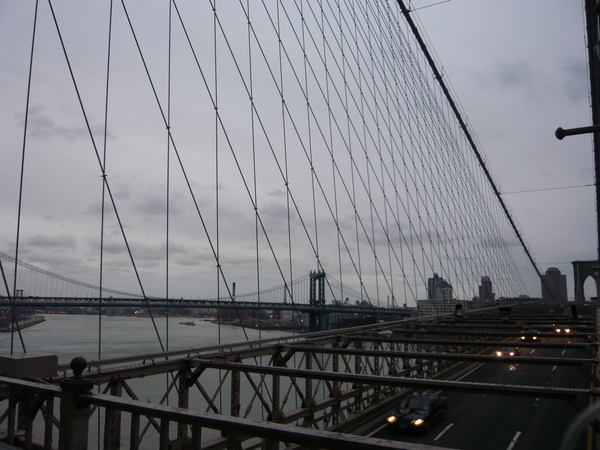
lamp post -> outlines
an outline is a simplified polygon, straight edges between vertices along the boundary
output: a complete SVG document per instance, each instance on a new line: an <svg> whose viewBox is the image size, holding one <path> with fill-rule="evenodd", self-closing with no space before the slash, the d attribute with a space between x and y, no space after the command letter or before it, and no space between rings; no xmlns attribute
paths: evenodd
<svg viewBox="0 0 600 450"><path fill-rule="evenodd" d="M599 53L600 49L598 16L600 13L600 5L599 0L585 0L587 43L590 84L590 91L592 115L592 123L596 124L600 124L600 64ZM597 256L596 260L600 263L600 187L598 181L600 177L600 160L599 156L600 140L600 125L592 125L592 126L568 129L558 128L554 135L560 140L567 136L582 134L593 133L593 146L595 175L596 199L597 231ZM599 289L598 283L596 283L597 297Z"/></svg>
<svg viewBox="0 0 600 450"><path fill-rule="evenodd" d="M594 133L593 144L594 162L595 172L596 204L597 242L597 256L596 261L600 262L600 186L598 182L600 175L600 162L598 149L600 144L600 125L593 125L591 126L568 129L564 129L560 127L556 129L555 134L556 138L560 140L567 136L583 134ZM596 284L596 295L599 300L600 298L600 289L598 281ZM594 110L594 102L592 102L592 107ZM592 62L590 62L590 66L592 66ZM595 113L593 117L597 117Z"/></svg>

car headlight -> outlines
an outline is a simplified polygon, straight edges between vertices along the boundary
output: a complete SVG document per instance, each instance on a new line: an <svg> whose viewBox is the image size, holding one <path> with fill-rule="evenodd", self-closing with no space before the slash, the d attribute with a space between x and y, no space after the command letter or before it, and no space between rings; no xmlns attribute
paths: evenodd
<svg viewBox="0 0 600 450"><path fill-rule="evenodd" d="M567 328L563 331L566 333L570 333L571 330L568 328Z"/></svg>
<svg viewBox="0 0 600 450"><path fill-rule="evenodd" d="M514 352L510 352L509 354L510 356L514 356Z"/></svg>
<svg viewBox="0 0 600 450"><path fill-rule="evenodd" d="M498 356L502 356L502 352L501 351L497 351L496 354Z"/></svg>
<svg viewBox="0 0 600 450"><path fill-rule="evenodd" d="M387 422L391 424L397 421L397 417L392 415L392 416L387 417Z"/></svg>
<svg viewBox="0 0 600 450"><path fill-rule="evenodd" d="M418 426L422 425L425 421L424 419L420 418L419 418L411 421L412 424Z"/></svg>

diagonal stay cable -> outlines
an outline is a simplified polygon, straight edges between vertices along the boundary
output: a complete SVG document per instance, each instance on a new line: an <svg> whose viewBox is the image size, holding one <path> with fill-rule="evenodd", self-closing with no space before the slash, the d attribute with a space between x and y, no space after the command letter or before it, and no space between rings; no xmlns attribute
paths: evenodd
<svg viewBox="0 0 600 450"><path fill-rule="evenodd" d="M13 324L15 325L19 336L24 353L27 353L24 341L22 335L19 323L18 323L16 310L14 304L14 297L15 296L11 295L7 280L1 260L0 261L0 270L7 294L9 298L11 311L11 335L13 331ZM11 355L12 353L12 346L11 348Z"/></svg>
<svg viewBox="0 0 600 450"><path fill-rule="evenodd" d="M26 108L21 159L20 182L19 189L16 236L15 251L15 261L13 287L13 294L16 294L17 278L17 271L18 267L17 263L19 252L20 233L24 177L25 163L26 144L28 125L30 101L34 53L39 4L39 0L36 0L34 18L30 56L29 63L27 90ZM7 285L7 293L10 297L11 301L12 320L16 326L22 345L24 353L25 347L14 308L14 297L11 295ZM14 333L11 332L10 354L12 354L14 346ZM3 279L4 277L4 271L2 270Z"/></svg>
<svg viewBox="0 0 600 450"><path fill-rule="evenodd" d="M70 75L88 132L102 174L103 182L110 199L126 248L137 280L144 299L148 308L149 313L160 347L164 352L164 346L153 315L149 305L147 297L130 247L110 186L107 179L107 175L97 146L91 128L79 89L60 29L56 15L52 4L52 0L48 0L53 19Z"/></svg>
<svg viewBox="0 0 600 450"><path fill-rule="evenodd" d="M223 132L248 196L250 200L260 227L267 242L267 244L273 256L278 270L282 279L285 279L282 268L276 255L274 247L267 232L266 227L260 215L249 185L244 175L231 141L229 135L220 115L216 114L219 126ZM209 240L209 244L214 257L217 263L220 274L223 280L226 281L224 273L220 265L218 256L205 223L189 181L184 165L171 134L173 146L184 177L202 223L206 235ZM175 8L187 40L196 62L199 71L210 99L214 107L216 107L214 96L210 91L207 81L184 23L183 19L175 2L174 1ZM286 283L286 290L290 297L292 303L294 305L293 294ZM225 283L230 298L233 302L234 299L229 286ZM156 95L157 102L162 114L162 109Z"/></svg>
<svg viewBox="0 0 600 450"><path fill-rule="evenodd" d="M462 129L497 199L509 222L521 245L538 276L544 282L538 267L515 222L485 162L462 116L447 87L416 26L410 15L411 11L407 8L402 0L397 0L398 3L406 20L414 34L426 58L435 74L436 79L447 98L450 105L457 118Z"/></svg>
<svg viewBox="0 0 600 450"><path fill-rule="evenodd" d="M288 109L287 104L284 103L285 110L288 115L291 124L300 143L304 153L310 165L311 172L327 205L328 210L335 224L337 230L341 232L340 223L336 220L334 209L326 195L325 190L319 179L310 154L295 122L292 115ZM290 198L298 215L307 238L316 257L319 270L323 268L315 243L310 236L308 229L288 184L287 182L286 191L290 193ZM253 27L252 28L252 34L263 58L272 80L280 96L281 94L281 88L278 83L264 50ZM273 146L267 133L260 115L257 115L261 128L265 134L264 136L268 143L269 148L277 165L280 174L285 183L285 175L281 164L275 154ZM344 238L342 233L342 239L349 258L357 274L359 274L357 264L350 251L350 247ZM302 93L307 100L307 105L313 118L316 120L305 93ZM317 130L318 129L323 140L325 135L322 129L316 121ZM272 18L263 2L263 5L271 21L272 26L275 26ZM284 46L283 50L287 59L287 53ZM231 47L229 47L233 57L235 61ZM235 64L239 72L239 65ZM303 87L299 88L304 92ZM294 75L297 75L294 70Z"/></svg>
<svg viewBox="0 0 600 450"><path fill-rule="evenodd" d="M169 126L168 121L159 98L147 65L132 22L124 0L120 0L139 54L158 108L163 121L168 130L168 137L171 143L187 187L202 225L204 232L207 237L210 248L216 263L218 272L225 285L228 296L232 302L236 302L221 266L219 257L200 208L197 200L192 188L191 183ZM180 21L183 27L183 20L176 3L173 0L173 5ZM210 93L207 82L201 70L203 80L208 92ZM187 31L184 29L186 36L191 45ZM249 339L244 328L242 326L246 339ZM224 128L218 115L219 124ZM200 66L196 57L196 63ZM211 94L211 99L215 104Z"/></svg>
<svg viewBox="0 0 600 450"><path fill-rule="evenodd" d="M324 269L319 256L315 243L310 236L309 232L300 210L288 183L286 182L285 174L281 163L275 154L273 145L265 128L265 126L258 111L254 105L256 116L269 148L277 165L280 174L286 186L286 191L289 195L295 210L297 213L303 229L314 253L317 259L317 264L320 269ZM272 80L281 96L280 87L275 76L253 27L249 22L256 43L265 62ZM313 165L311 163L311 170L318 184L329 211L335 223L336 229L340 230L339 223L336 221L332 206L326 196L325 191L319 180ZM311 159L309 154L293 118L289 111L285 102L282 102L287 113L293 128L306 156L310 163ZM235 65L246 90L249 93L247 84L243 78L241 71L233 53L225 32L223 28L221 28L226 43L229 49ZM344 245L356 271L356 263L350 252L348 244L344 240ZM270 247L276 263L279 266L279 263L272 247ZM268 236L266 233L266 229L261 221L262 228L268 241ZM240 167L238 166L242 178L244 178ZM322 136L324 131L318 127ZM279 268L279 272L283 278L282 270ZM223 128L224 133L227 137L227 131ZM235 158L233 147L230 147ZM254 201L251 196L251 200L254 205ZM287 55L284 47L284 53ZM245 12L247 18L247 12Z"/></svg>

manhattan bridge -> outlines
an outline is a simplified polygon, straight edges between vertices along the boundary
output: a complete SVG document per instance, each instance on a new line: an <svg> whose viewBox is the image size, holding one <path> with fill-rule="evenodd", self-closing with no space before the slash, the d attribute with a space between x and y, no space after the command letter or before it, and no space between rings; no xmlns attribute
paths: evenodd
<svg viewBox="0 0 600 450"><path fill-rule="evenodd" d="M16 13L27 40L14 39L15 52L27 56L13 62L24 74L14 83L23 100L15 133L6 137L9 169L2 185L11 193L12 214L4 221L14 245L0 253L2 275L1 304L11 325L10 352L1 358L0 448L164 448L482 448L552 448L564 438L570 444L594 443L599 424L588 409L598 395L596 307L590 303L524 301L539 296L541 274L454 97L404 1L253 1L73 2L30 1ZM174 347L156 309L178 307L285 310L311 317L311 327L274 337L221 342L221 323L211 345ZM15 314L25 308L44 310L47 305L97 307L97 348L83 348L71 363L29 347ZM152 350L124 357L103 357L107 319L100 309L117 300L147 310ZM449 415L423 437L395 435L381 425L402 398L424 391L441 392L450 399ZM418 301L430 298L427 280L435 273L451 281L450 313L419 315ZM322 325L334 309L336 314L378 315L369 325L331 330ZM500 307L470 308L483 276L493 281L495 296L506 300ZM521 354L500 358L498 349L518 345ZM525 331L539 333L536 342L523 341Z"/></svg>

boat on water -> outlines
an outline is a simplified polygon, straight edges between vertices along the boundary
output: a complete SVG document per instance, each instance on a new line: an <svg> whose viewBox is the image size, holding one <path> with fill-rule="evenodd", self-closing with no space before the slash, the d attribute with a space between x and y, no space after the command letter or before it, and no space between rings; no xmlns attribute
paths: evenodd
<svg viewBox="0 0 600 450"><path fill-rule="evenodd" d="M190 326L196 326L196 323L193 321L188 321L186 322L180 322L179 324Z"/></svg>

